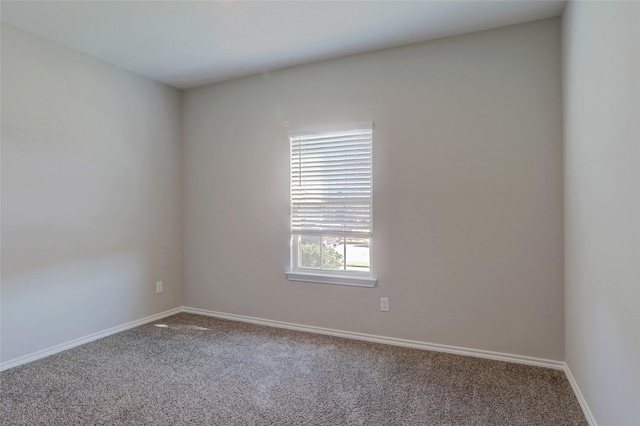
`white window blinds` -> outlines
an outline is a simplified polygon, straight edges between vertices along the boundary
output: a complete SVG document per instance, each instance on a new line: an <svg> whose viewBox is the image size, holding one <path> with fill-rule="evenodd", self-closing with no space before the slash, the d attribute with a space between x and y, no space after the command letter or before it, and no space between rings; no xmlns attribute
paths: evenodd
<svg viewBox="0 0 640 426"><path fill-rule="evenodd" d="M354 235L370 236L372 215L372 139L373 123L369 122L334 131L322 132L289 132L291 155L290 159L291 228L293 234L312 234Z"/></svg>

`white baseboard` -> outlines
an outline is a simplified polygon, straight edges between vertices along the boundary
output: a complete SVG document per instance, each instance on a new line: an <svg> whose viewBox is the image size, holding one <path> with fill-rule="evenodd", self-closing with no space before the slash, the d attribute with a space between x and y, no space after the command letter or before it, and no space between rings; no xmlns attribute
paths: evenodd
<svg viewBox="0 0 640 426"><path fill-rule="evenodd" d="M0 363L0 371L2 371L37 360L74 347L114 334L175 314L182 312L182 308L176 308L157 314L145 317L141 319L133 321L82 337L51 347L4 362Z"/></svg>
<svg viewBox="0 0 640 426"><path fill-rule="evenodd" d="M7 361L0 364L0 371L6 370L105 337L182 312L256 324L280 328L353 339L372 342L448 353L536 366L556 369L564 371L571 386L590 426L598 426L568 366L565 362L525 356L491 351L482 350L410 340L311 326L265 319L241 315L231 314L183 306L114 327Z"/></svg>
<svg viewBox="0 0 640 426"><path fill-rule="evenodd" d="M187 307L182 307L182 312L208 316L280 328L334 336L385 344L422 349L509 362L556 369L564 371L576 397L590 426L598 426L568 366L565 362L511 354L438 344L353 332L296 324L253 317L219 312Z"/></svg>
<svg viewBox="0 0 640 426"><path fill-rule="evenodd" d="M231 314L183 306L104 330L4 362L0 363L0 371L6 370L104 337L182 312L214 317L280 328L334 336L385 344L429 350L448 353L523 364L562 370L567 372L571 385L574 389L583 408L586 406L574 380L565 362L512 354L460 347L360 333L291 323L241 315Z"/></svg>
<svg viewBox="0 0 640 426"><path fill-rule="evenodd" d="M565 373L569 382L587 420L590 426L598 426L596 421L576 381L568 365L564 362L564 367Z"/></svg>
<svg viewBox="0 0 640 426"><path fill-rule="evenodd" d="M195 308L183 307L182 312L208 316L268 326L287 329L341 337L398 346L415 348L448 353L516 363L562 370L565 370L565 362L518 355L482 350L402 339L368 334L317 327L271 320L241 315L231 314Z"/></svg>

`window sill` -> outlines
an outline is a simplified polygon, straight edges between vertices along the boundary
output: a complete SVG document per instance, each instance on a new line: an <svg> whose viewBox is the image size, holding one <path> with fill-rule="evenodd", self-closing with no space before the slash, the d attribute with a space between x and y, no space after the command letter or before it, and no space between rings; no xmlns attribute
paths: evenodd
<svg viewBox="0 0 640 426"><path fill-rule="evenodd" d="M293 281L313 282L327 284L352 286L372 288L376 286L377 281L375 278L350 276L316 274L299 272L286 272L285 274L288 280Z"/></svg>

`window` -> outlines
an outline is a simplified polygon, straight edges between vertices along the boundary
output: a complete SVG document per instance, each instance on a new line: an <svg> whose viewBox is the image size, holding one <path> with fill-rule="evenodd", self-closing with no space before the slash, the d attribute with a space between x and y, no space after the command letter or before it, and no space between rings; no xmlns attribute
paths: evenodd
<svg viewBox="0 0 640 426"><path fill-rule="evenodd" d="M290 189L291 211L291 270L286 274L290 280L307 281L375 287L371 264L372 224L372 142L373 124L369 122L331 130L290 132Z"/></svg>

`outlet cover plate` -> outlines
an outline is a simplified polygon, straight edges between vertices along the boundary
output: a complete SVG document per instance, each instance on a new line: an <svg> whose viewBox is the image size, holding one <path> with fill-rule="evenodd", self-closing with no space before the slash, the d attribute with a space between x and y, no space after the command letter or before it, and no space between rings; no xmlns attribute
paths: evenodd
<svg viewBox="0 0 640 426"><path fill-rule="evenodd" d="M384 312L388 312L389 310L389 298L385 297L381 297L380 300L380 310Z"/></svg>

